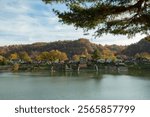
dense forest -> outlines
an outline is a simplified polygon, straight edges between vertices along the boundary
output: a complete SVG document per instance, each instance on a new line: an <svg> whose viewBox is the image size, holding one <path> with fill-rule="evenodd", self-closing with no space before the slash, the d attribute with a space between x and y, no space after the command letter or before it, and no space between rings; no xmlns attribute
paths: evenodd
<svg viewBox="0 0 150 117"><path fill-rule="evenodd" d="M16 45L4 46L0 47L0 55L2 59L3 57L8 59L13 60L19 59L27 61L38 60L45 60L54 61L58 59L63 61L66 60L78 60L80 56L87 56L85 57L92 59L90 58L99 59L99 58L106 59L114 59L118 57L116 56L120 56L124 55L128 57L146 57L150 58L150 37L148 37L143 39L137 43L128 46L110 45L106 45L104 46L100 44L91 43L88 39L81 38L77 40L71 41L59 41L47 43L40 42L42 43L36 43L25 45Z"/></svg>
<svg viewBox="0 0 150 117"><path fill-rule="evenodd" d="M0 54L7 57L11 54L15 53L26 52L30 55L33 55L38 54L38 53L47 51L48 52L52 50L58 50L62 52L65 52L69 58L70 58L75 55L79 55L88 53L91 54L94 50L98 49L101 52L105 50L114 53L121 53L121 51L125 49L125 46L111 45L110 47L109 45L103 46L99 44L99 45L92 43L87 39L84 39L83 38L73 41L60 41L48 43L35 43L27 45L12 45L8 46L0 47Z"/></svg>
<svg viewBox="0 0 150 117"><path fill-rule="evenodd" d="M143 39L137 43L130 45L123 51L123 55L124 54L128 56L135 56L137 54L142 53L146 53L144 52L149 53L150 53L150 36L148 37L147 37L144 39Z"/></svg>

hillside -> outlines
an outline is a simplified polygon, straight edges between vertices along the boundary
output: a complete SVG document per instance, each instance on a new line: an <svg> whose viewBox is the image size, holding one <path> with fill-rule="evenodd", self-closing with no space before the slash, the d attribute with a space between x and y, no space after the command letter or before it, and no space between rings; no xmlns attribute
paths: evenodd
<svg viewBox="0 0 150 117"><path fill-rule="evenodd" d="M147 37L143 39L137 43L130 45L123 51L123 55L124 54L128 56L134 56L138 53L144 53L145 52L150 53L150 36L148 37Z"/></svg>
<svg viewBox="0 0 150 117"><path fill-rule="evenodd" d="M110 47L112 46L103 46L99 44L99 45L92 43L87 39L84 39L82 38L77 40L71 41L59 41L47 43L35 43L27 45L15 45L0 47L0 54L3 55L7 56L11 54L12 53L16 53L14 52L18 53L24 51L25 51L31 55L34 53L37 53L46 51L57 50L67 53L68 57L71 57L76 54L78 55L83 54L86 52L91 53L96 49L100 50L101 51L105 49L108 49L113 52L117 53L121 52L122 48L124 49L124 46L120 47L122 46L117 46L117 45ZM115 49L118 48L120 49Z"/></svg>
<svg viewBox="0 0 150 117"><path fill-rule="evenodd" d="M123 46L114 44L112 45L105 45L104 47L110 50L114 53L121 54L123 50L124 50L128 47L127 46Z"/></svg>
<svg viewBox="0 0 150 117"><path fill-rule="evenodd" d="M25 45L13 45L0 47L0 55L7 57L11 54L13 53L17 53L26 51L30 56L35 55L41 52L54 50L58 50L62 52L65 52L70 59L73 55L78 55L85 54L87 51L90 55L95 49L97 49L101 52L104 50L108 50L112 52L112 53L119 54L123 54L129 56L134 56L138 53L142 53L145 52L150 53L150 36L148 37L143 39L137 43L128 46L110 45L106 45L104 46L100 44L91 43L88 39L81 38L77 40L71 41L59 41L47 43L41 42Z"/></svg>

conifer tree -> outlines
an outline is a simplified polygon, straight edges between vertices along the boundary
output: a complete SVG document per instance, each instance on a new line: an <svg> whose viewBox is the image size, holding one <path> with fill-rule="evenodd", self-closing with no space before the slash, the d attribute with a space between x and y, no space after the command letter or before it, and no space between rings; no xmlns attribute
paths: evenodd
<svg viewBox="0 0 150 117"><path fill-rule="evenodd" d="M54 11L59 18L61 22L62 22L69 25L73 25L78 28L82 28L85 30L96 29L95 36L102 36L100 35L109 33L117 35L118 34L133 36L138 33L149 35L150 35L150 0L41 0L47 3L65 3L69 10L63 12L58 10L54 10Z"/></svg>

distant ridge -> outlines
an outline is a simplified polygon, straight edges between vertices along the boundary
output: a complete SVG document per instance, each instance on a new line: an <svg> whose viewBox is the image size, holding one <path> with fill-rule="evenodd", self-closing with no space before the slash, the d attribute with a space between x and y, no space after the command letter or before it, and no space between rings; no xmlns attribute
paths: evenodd
<svg viewBox="0 0 150 117"><path fill-rule="evenodd" d="M57 41L48 43L44 42L39 42L31 44L23 45L13 45L0 47L0 55L8 56L9 55L16 52L16 53L20 52L25 51L30 55L33 55L33 53L38 53L46 51L57 50L64 52L71 58L74 54L79 55L86 53L84 52L88 52L90 54L96 49L97 49L101 52L104 50L109 50L114 53L117 54L121 55L134 56L138 53L142 53L145 52L150 53L150 36L148 36L137 43L129 45L129 46L110 45L106 45L104 46L100 44L91 43L88 39L82 38L81 38L77 40L71 41L73 40L67 41Z"/></svg>
<svg viewBox="0 0 150 117"><path fill-rule="evenodd" d="M0 54L6 56L16 52L16 53L20 52L25 51L31 55L34 53L37 53L46 51L57 50L67 53L68 57L71 57L76 54L79 55L84 54L86 50L89 54L91 53L96 49L100 50L101 51L105 49L112 51L114 53L121 53L121 51L125 49L125 46L112 45L108 46L110 45L103 46L100 44L91 43L88 39L82 38L80 38L80 39L72 41L59 41L47 43L43 42L39 42L31 44L25 45L12 45L8 46L0 47Z"/></svg>
<svg viewBox="0 0 150 117"><path fill-rule="evenodd" d="M128 56L134 56L139 53L144 53L145 52L150 53L150 36L149 36L145 38L138 42L138 43L130 45L123 51L123 55L124 54Z"/></svg>

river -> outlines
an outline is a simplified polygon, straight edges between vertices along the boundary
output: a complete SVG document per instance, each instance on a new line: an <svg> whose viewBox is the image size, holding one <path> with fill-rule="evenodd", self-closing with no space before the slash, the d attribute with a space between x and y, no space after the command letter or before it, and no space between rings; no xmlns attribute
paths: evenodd
<svg viewBox="0 0 150 117"><path fill-rule="evenodd" d="M54 72L54 73L46 71L42 71L40 72L14 72L16 73L10 72L0 72L0 99L3 100L15 100L17 99L22 100L26 99L27 100L52 100L50 99L57 100L119 100L129 100L127 99L133 100L137 100L150 99L150 73L147 71L141 72L143 71L136 71L128 73L109 72L105 71L99 72L90 71L70 72Z"/></svg>

